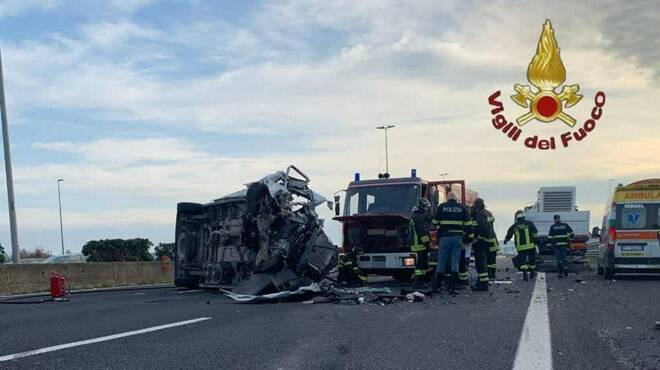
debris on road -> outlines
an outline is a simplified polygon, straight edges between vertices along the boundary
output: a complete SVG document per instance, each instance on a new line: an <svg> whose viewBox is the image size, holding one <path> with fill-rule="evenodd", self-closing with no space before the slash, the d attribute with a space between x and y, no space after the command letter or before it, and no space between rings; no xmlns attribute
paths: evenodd
<svg viewBox="0 0 660 370"><path fill-rule="evenodd" d="M284 299L320 292L319 284L337 264L337 248L331 242L323 230L323 220L319 219L315 209L322 204L330 204L326 199L309 188L310 179L292 164L284 171L278 171L250 184L244 189L207 204L179 203L177 207L176 239L175 285L190 287L221 288L231 298L238 302L261 302Z"/></svg>

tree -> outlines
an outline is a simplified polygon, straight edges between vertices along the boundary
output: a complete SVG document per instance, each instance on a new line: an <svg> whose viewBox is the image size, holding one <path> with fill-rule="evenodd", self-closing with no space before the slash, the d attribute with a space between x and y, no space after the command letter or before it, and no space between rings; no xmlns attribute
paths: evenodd
<svg viewBox="0 0 660 370"><path fill-rule="evenodd" d="M149 254L149 250L153 243L145 238L134 238L132 239L106 239L89 241L82 247L82 252L87 258L87 262L111 262L134 261L153 261L153 257Z"/></svg>
<svg viewBox="0 0 660 370"><path fill-rule="evenodd" d="M32 251L30 251L25 249L21 249L20 251L20 255L21 259L28 258L44 259L50 257L51 255L50 253L46 251L43 247L37 247Z"/></svg>
<svg viewBox="0 0 660 370"><path fill-rule="evenodd" d="M0 243L0 264L3 263L5 263L7 259L5 253L5 251L2 245Z"/></svg>
<svg viewBox="0 0 660 370"><path fill-rule="evenodd" d="M166 257L170 260L174 260L175 256L175 243L159 243L155 248L155 253L158 259L159 260L163 260L165 256Z"/></svg>

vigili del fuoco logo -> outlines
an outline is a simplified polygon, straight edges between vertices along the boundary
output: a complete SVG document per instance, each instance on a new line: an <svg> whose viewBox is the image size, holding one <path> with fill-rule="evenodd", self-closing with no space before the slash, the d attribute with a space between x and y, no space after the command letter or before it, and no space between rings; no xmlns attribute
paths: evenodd
<svg viewBox="0 0 660 370"><path fill-rule="evenodd" d="M529 64L527 71L527 79L532 86L520 84L514 84L514 90L515 94L511 96L512 101L529 111L516 118L514 122L507 120L504 115L504 105L499 99L502 94L499 90L490 95L488 101L491 106L492 122L493 127L507 136L511 140L517 143L523 134L523 129L532 125L532 121L562 123L561 127L569 128L558 136L544 137L537 135L524 136L523 142L526 148L544 150L554 150L559 146L568 147L570 143L584 140L595 128L602 115L606 98L604 92L598 90L593 100L594 105L589 118L580 126L576 127L578 121L570 114L570 109L581 101L583 96L579 94L580 86L576 84L565 85L566 77L566 70L562 62L559 49L550 20L546 20L543 26L536 53Z"/></svg>

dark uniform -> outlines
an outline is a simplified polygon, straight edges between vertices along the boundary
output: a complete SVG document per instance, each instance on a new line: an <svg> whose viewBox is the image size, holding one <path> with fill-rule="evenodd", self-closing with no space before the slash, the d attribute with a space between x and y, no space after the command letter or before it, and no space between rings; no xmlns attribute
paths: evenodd
<svg viewBox="0 0 660 370"><path fill-rule="evenodd" d="M569 249L571 240L574 235L572 228L568 224L557 221L559 220L556 215L556 222L550 227L548 235L548 240L555 250L555 254L559 276L560 275L568 276L568 266L566 256L568 248Z"/></svg>
<svg viewBox="0 0 660 370"><path fill-rule="evenodd" d="M358 253L354 250L347 253L339 256L338 263L338 275L337 277L339 281L346 283L350 285L364 285L367 281L367 276L363 274L358 265L357 257Z"/></svg>
<svg viewBox="0 0 660 370"><path fill-rule="evenodd" d="M478 278L478 283L471 289L478 291L487 291L489 278L486 266L489 250L497 243L493 223L494 219L491 213L485 209L485 204L481 198L475 200L475 218L476 225L474 229L475 239L473 246L473 250L475 257L475 262Z"/></svg>
<svg viewBox="0 0 660 370"><path fill-rule="evenodd" d="M431 222L430 218L424 210L420 210L416 208L413 212L411 219L411 233L412 237L411 252L416 253L416 262L414 276L417 281L422 280L426 274L426 270L428 269L428 254L430 247L429 227Z"/></svg>
<svg viewBox="0 0 660 370"><path fill-rule="evenodd" d="M463 241L463 248L461 249L459 269L459 283L462 285L469 285L469 271L470 255L466 255L467 246L472 244L475 238L474 229L476 226L476 222L474 219L474 215L473 213L470 222L466 226Z"/></svg>
<svg viewBox="0 0 660 370"><path fill-rule="evenodd" d="M496 235L494 231L494 218L488 210L489 215L488 220L493 230L493 237L488 241L490 244L487 256L487 267L488 275L489 279L494 281L496 278L496 272L497 266L496 261L497 253L500 249L499 243Z"/></svg>
<svg viewBox="0 0 660 370"><path fill-rule="evenodd" d="M455 291L458 282L459 260L465 229L469 227L470 219L469 214L465 206L457 202L455 198L450 198L448 201L438 206L436 214L433 223L438 226L437 231L439 248L438 253L438 263L435 278L435 289L439 289L442 279L445 270L447 260L451 261L451 274L447 286L449 291Z"/></svg>
<svg viewBox="0 0 660 370"><path fill-rule="evenodd" d="M521 215L517 216L516 222L508 229L504 242L507 243L513 237L518 256L519 269L523 272L523 279L528 281L528 272L531 273L531 277L535 279L536 273L536 267L535 263L536 251L536 247L535 240L537 232L537 228L533 222L525 220Z"/></svg>

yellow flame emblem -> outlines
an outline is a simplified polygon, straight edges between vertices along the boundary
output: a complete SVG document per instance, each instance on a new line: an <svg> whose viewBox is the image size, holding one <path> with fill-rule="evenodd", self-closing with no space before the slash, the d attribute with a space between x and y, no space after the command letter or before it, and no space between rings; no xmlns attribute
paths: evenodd
<svg viewBox="0 0 660 370"><path fill-rule="evenodd" d="M522 126L534 118L540 121L549 122L559 119L572 128L576 123L576 119L563 112L563 108L569 108L581 101L582 95L578 95L579 85L575 84L563 87L559 94L554 91L566 81L566 71L560 56L560 52L550 20L545 20L536 53L528 67L527 74L527 80L539 90L533 93L529 85L514 84L516 94L511 96L512 100L517 104L525 108L530 108L529 112L517 118L517 125Z"/></svg>

